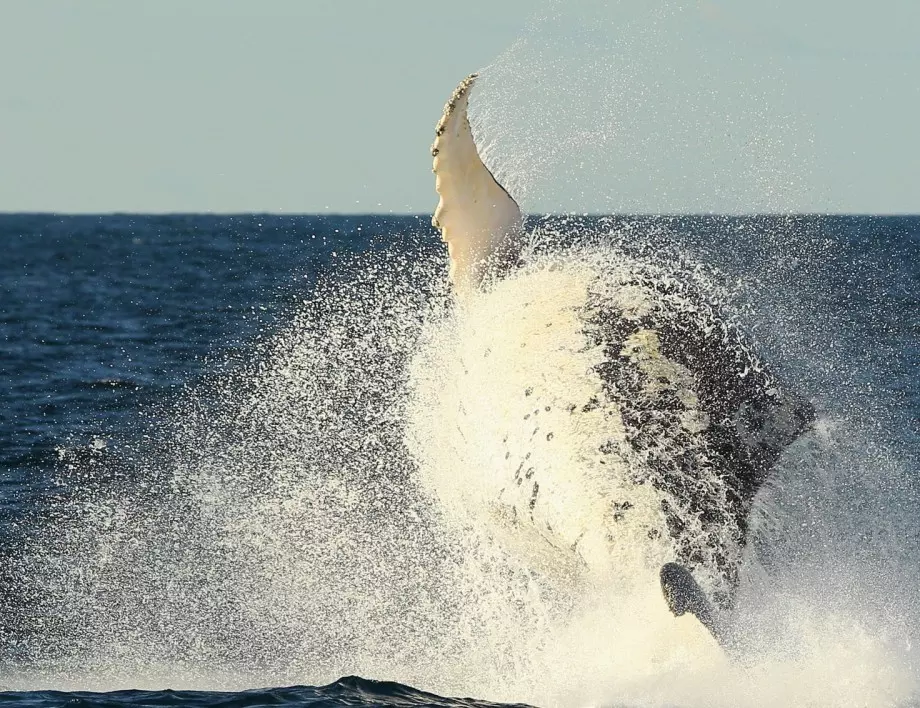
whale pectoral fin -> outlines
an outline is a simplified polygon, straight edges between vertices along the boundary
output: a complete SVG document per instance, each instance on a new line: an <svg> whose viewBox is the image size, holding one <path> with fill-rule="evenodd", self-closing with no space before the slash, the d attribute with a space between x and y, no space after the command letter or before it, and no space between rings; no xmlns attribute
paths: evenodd
<svg viewBox="0 0 920 708"><path fill-rule="evenodd" d="M697 617L724 649L729 649L728 637L714 609L705 594L691 574L686 568L676 563L665 563L660 570L660 581L663 594L670 610L676 616L681 616L689 612Z"/></svg>
<svg viewBox="0 0 920 708"><path fill-rule="evenodd" d="M487 260L496 256L507 257L505 250L522 228L522 215L518 204L496 180L481 160L471 130L467 114L469 95L476 79L475 73L461 82L446 105L436 130L436 138L432 147L433 168L436 178L436 190L440 197L432 222L448 245L451 283L461 292L476 287L484 275Z"/></svg>

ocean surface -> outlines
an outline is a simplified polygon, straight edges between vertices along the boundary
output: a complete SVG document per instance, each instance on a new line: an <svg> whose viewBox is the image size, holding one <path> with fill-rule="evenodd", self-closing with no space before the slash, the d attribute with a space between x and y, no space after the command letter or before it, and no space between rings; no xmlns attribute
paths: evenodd
<svg viewBox="0 0 920 708"><path fill-rule="evenodd" d="M408 366L433 304L443 300L445 257L426 216L77 216L0 214L0 690L0 705L258 706L291 704L325 706L486 705L485 701L549 705L920 705L920 584L920 495L920 217L671 217L530 219L530 225L561 249L585 235L685 268L705 268L728 309L779 371L816 404L826 453L794 483L773 485L764 499L797 521L767 527L756 545L760 566L779 565L786 599L759 616L772 628L792 618L805 637L783 657L698 681L657 660L604 674L557 660L596 640L575 636L517 596L512 607L536 619L516 636L504 608L470 614L498 601L500 576L478 575L459 600L445 597L452 552L412 486L412 465L401 452ZM619 646L616 667L635 647Z"/></svg>

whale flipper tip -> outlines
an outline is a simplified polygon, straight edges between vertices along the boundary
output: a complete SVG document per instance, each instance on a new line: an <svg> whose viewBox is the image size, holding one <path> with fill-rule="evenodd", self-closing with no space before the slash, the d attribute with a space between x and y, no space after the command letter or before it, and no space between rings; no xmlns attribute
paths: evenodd
<svg viewBox="0 0 920 708"><path fill-rule="evenodd" d="M468 116L469 96L479 74L473 73L466 77L453 92L436 127L435 140L431 148L436 190L440 198L432 219L433 226L441 231L443 240L447 243L450 260L450 279L456 291L462 293L478 287L488 269L506 261L514 261L515 239L523 229L523 218L519 206L483 163L474 140Z"/></svg>
<svg viewBox="0 0 920 708"><path fill-rule="evenodd" d="M723 627L717 620L717 616L711 604L703 591L690 572L683 566L677 563L670 562L663 565L660 571L660 579L662 591L670 611L676 616L681 616L687 613L696 616L722 646L726 647L726 634Z"/></svg>

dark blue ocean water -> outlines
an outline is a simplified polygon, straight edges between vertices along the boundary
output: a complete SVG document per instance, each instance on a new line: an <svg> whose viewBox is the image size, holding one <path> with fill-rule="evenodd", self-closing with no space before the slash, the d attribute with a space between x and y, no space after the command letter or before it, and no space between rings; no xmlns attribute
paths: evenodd
<svg viewBox="0 0 920 708"><path fill-rule="evenodd" d="M76 708L84 706L144 706L174 706L236 708L254 708L266 706L293 705L334 707L341 706L393 706L403 708L414 706L441 706L455 708L489 708L498 704L470 699L445 698L393 682L368 680L358 677L344 677L327 686L309 687L300 686L232 692L204 691L157 691L123 690L104 693L45 691L13 692L0 693L0 705L65 706Z"/></svg>
<svg viewBox="0 0 920 708"><path fill-rule="evenodd" d="M210 382L259 364L261 342L286 325L323 282L327 298L341 272L359 273L377 252L398 280L411 263L437 261L441 246L424 217L206 216L96 216L0 215L0 532L2 536L0 604L0 687L55 687L47 669L71 647L66 623L36 602L20 561L21 548L55 544L55 509L83 485L116 482L127 490L165 482L143 478L150 465L131 466L134 456L161 456L180 403L191 391L206 399ZM847 401L847 410L906 460L916 459L920 442L920 217L811 217L587 219L579 223L634 235L637 241L662 230L701 260L718 267L727 284L737 285L732 302L767 354L795 376L798 386L821 407ZM237 693L134 691L99 694L34 691L0 693L0 703L30 705L147 705L248 706L292 703L324 705L475 705L439 698L405 686L350 678L317 688L276 688ZM117 468L104 462L111 452L123 449ZM157 503L170 503L167 483Z"/></svg>
<svg viewBox="0 0 920 708"><path fill-rule="evenodd" d="M92 444L93 439L106 439L136 424L138 410L169 397L173 391L211 372L229 357L244 356L256 336L269 330L276 317L308 296L318 274L332 269L350 253L393 247L397 240L414 249L420 235L435 243L423 218L355 217L329 218L254 216L82 216L0 215L0 241L7 247L0 278L2 344L0 379L4 381L4 405L0 413L3 474L0 501L5 521L31 505L23 495L46 491L59 448Z"/></svg>

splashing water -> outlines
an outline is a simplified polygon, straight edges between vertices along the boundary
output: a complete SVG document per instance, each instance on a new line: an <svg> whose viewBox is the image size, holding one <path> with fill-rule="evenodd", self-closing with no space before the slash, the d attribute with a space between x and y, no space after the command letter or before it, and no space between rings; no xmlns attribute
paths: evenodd
<svg viewBox="0 0 920 708"><path fill-rule="evenodd" d="M746 42L720 35L707 18L705 4L691 0L616 0L605 3L544 1L519 38L486 67L471 98L471 125L485 164L525 210L558 213L785 213L801 211L816 180L812 174L817 159L813 128L783 89L784 79L771 57L754 53Z"/></svg>
<svg viewBox="0 0 920 708"><path fill-rule="evenodd" d="M783 260L802 225L732 222L734 240L704 261L725 265L724 273L704 268L673 244L694 235L641 221L594 222L587 237L571 222L545 222L526 269L461 310L449 300L443 259L403 249L361 256L319 284L279 332L249 349L247 359L186 394L164 415L153 415L134 440L79 456L62 450L62 467L74 489L55 503L12 560L3 594L7 685L103 688L155 686L236 688L293 683L323 684L346 673L399 681L441 693L547 705L894 705L915 701L920 688L917 650L920 543L914 517L916 464L882 433L904 423L864 384L826 313L826 275L801 270ZM534 377L567 394L589 394L591 358L572 341L585 288L598 271L631 264L693 277L712 299L743 322L793 382L815 399L821 416L814 432L787 452L755 505L736 613L748 650L730 662L692 617L672 618L652 577L667 553L635 532L613 557L585 543L592 571L490 510L506 449L500 428ZM515 46L486 73L474 128L493 139L484 155L516 196L538 195L548 176L599 146L614 147L624 164L659 153L689 164L679 145L714 120L699 97L674 102L675 89L652 94L635 78L637 46L652 65L663 50L647 29L620 33L619 53L595 55L577 77L537 66L532 37ZM541 408L541 433L525 451L555 472L558 523L598 534L595 488L626 483L583 464L582 451L600 444L597 427L566 428ZM740 182L720 157L702 192L727 190L732 208L774 210L785 207L799 180L775 150L786 127L754 110L731 139L752 168ZM590 113L546 112L533 130L501 129L508 110L492 88L535 77L539 88L603 97ZM665 114L659 96L668 95L679 126L661 124L636 143L629 129ZM707 210L697 194L668 195L667 180L652 181L669 209ZM617 185L605 185L604 210L639 203ZM761 244L757 257L737 264L723 262L747 243ZM636 497L643 524L653 523L655 500ZM496 343L487 359L470 356L485 336ZM538 133L550 136L548 149L519 147ZM599 188L589 168L574 189ZM830 254L793 251L814 265ZM645 163L653 177L676 167ZM627 27L653 27L643 13ZM660 23L680 16L651 12ZM540 345L521 349L522 337Z"/></svg>
<svg viewBox="0 0 920 708"><path fill-rule="evenodd" d="M916 694L916 548L910 544L908 467L853 419L847 406L825 405L817 431L788 452L758 501L739 599L739 617L750 651L731 663L693 618L671 618L655 584L645 581L661 560L655 547L637 537L591 575L571 566L570 557L509 529L507 520L487 513L496 480L489 467L505 453L495 430L501 411L465 410L462 427L478 457L458 453L459 401L502 402L513 407L523 381L544 371L577 372L591 366L564 344L574 329L559 318L538 352L513 346L547 312L570 314L598 262L612 267L640 257L662 269L689 269L729 308L733 297L678 252L652 242L626 257L623 246L641 241L641 227L628 223L583 245L533 250L528 267L481 298L470 312L455 309L444 291L441 259L391 253L360 257L340 275L323 281L282 330L252 351L250 359L178 402L171 428L115 453L94 449L89 460L63 460L84 484L60 504L17 561L32 600L19 607L19 684L109 688L139 684L238 687L299 682L318 684L349 673L396 680L439 692L554 705L595 703L717 705L903 703ZM560 479L559 512L591 527L593 501L577 451L592 431L557 429L551 446L544 435L528 449ZM462 347L479 336L497 342L487 366L475 367ZM561 233L550 225L542 229L546 241L573 241L573 225ZM466 366L463 392L458 391L458 366ZM509 321L509 311L533 314Z"/></svg>

